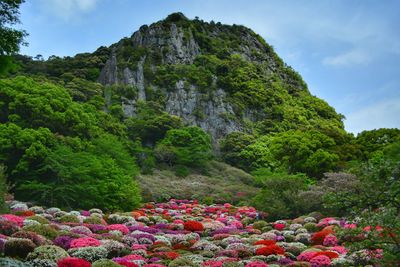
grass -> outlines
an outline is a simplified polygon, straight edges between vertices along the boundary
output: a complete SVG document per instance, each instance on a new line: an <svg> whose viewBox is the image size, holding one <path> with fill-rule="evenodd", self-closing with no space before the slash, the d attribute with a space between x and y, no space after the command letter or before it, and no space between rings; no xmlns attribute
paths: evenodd
<svg viewBox="0 0 400 267"><path fill-rule="evenodd" d="M247 173L224 163L212 161L207 169L206 174L198 172L192 170L188 176L184 177L177 176L173 169L154 170L153 174L142 175L138 177L138 181L141 186L144 201L163 201L171 198L184 199L196 199L210 203L222 203L229 202L235 204L246 204L248 200L252 198L259 190L254 184L253 177Z"/></svg>

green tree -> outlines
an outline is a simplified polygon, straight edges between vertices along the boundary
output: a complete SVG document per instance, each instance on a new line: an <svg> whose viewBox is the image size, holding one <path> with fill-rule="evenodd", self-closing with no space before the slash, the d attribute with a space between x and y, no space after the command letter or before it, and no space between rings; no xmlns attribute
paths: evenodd
<svg viewBox="0 0 400 267"><path fill-rule="evenodd" d="M40 168L34 170L36 174L35 179L29 179L22 181L18 187L18 198L22 200L30 200L34 199L40 203L46 205L53 205L70 208L82 208L86 209L94 207L98 207L109 211L116 210L130 210L138 206L141 200L140 193L138 186L133 177L135 174L136 170L132 168L127 169L123 167L126 161L119 156L127 155L127 151L121 151L122 146L115 141L115 146L112 150L105 154L95 153L80 151L74 151L69 147L64 145L60 145L54 148L47 156ZM97 151L102 151L103 147L98 148L93 148Z"/></svg>
<svg viewBox="0 0 400 267"><path fill-rule="evenodd" d="M334 169L339 159L338 155L333 151L335 146L335 141L331 138L317 131L307 131L303 132L298 130L292 130L285 132L276 134L271 138L270 147L271 152L275 159L281 162L287 169L288 173L294 173L301 172L313 177L321 177L323 173Z"/></svg>
<svg viewBox="0 0 400 267"><path fill-rule="evenodd" d="M302 190L306 190L310 181L306 176L301 174L295 175L291 175L284 173L274 173L265 169L261 169L253 173L257 183L262 187L261 191L251 200L252 204L258 209L268 213L268 219L271 220L290 218L302 215L306 212L303 207L300 194L299 194Z"/></svg>
<svg viewBox="0 0 400 267"><path fill-rule="evenodd" d="M220 141L220 147L221 153L223 160L229 164L243 169L247 169L247 167L250 167L250 162L246 159L241 152L248 146L255 142L255 137L251 135L245 133L239 132L233 132L228 135Z"/></svg>
<svg viewBox="0 0 400 267"><path fill-rule="evenodd" d="M12 55L16 54L19 50L21 44L24 44L24 37L27 35L25 31L13 29L12 26L19 23L19 9L20 5L25 1L23 0L1 0L0 3L0 74L6 73L14 66L13 61Z"/></svg>
<svg viewBox="0 0 400 267"><path fill-rule="evenodd" d="M136 116L132 118L128 118L125 122L130 139L134 141L138 138L140 139L143 145L150 146L154 146L155 143L164 138L168 130L182 127L183 125L182 119L180 117L174 116L162 111L161 107L157 103L153 102L139 102Z"/></svg>
<svg viewBox="0 0 400 267"><path fill-rule="evenodd" d="M0 214L6 213L8 210L8 208L6 204L5 199L8 189L5 173L5 169L4 165L0 165Z"/></svg>
<svg viewBox="0 0 400 267"><path fill-rule="evenodd" d="M180 129L172 129L167 132L165 138L158 143L156 149L156 157L161 161L168 162L173 165L182 165L190 167L204 167L208 161L212 158L211 143L211 137L199 127L191 126L193 127L184 127Z"/></svg>

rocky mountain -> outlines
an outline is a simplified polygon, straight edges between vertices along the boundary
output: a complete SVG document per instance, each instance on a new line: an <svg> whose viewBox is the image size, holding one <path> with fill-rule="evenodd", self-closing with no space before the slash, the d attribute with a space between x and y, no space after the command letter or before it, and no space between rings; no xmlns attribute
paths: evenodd
<svg viewBox="0 0 400 267"><path fill-rule="evenodd" d="M154 103L170 114L181 117L186 124L198 126L211 134L214 142L232 132L245 132L258 135L295 129L317 129L331 136L343 131L342 116L324 101L311 95L300 75L284 63L262 37L245 27L237 25L225 25L213 22L208 23L197 18L190 20L181 13L173 13L165 19L148 26L144 25L130 37L123 39L109 47L102 47L93 53L87 53L65 58L51 57L40 70L36 61L34 72L62 78L67 83L75 77L96 81L103 85L107 111L113 105L117 105L124 117L135 117L139 102ZM67 88L76 87L72 93L77 100L88 100L88 92L82 91L81 86L72 86L66 84ZM27 72L32 72L32 68L27 68Z"/></svg>
<svg viewBox="0 0 400 267"><path fill-rule="evenodd" d="M132 97L121 96L122 108L125 116L135 116L137 101L160 101L168 113L181 117L187 124L199 126L211 134L214 139L218 139L232 132L239 131L249 131L248 126L269 118L280 120L278 112L270 105L278 105L284 100L273 92L283 88L282 93L294 99L307 95L311 103L305 103L303 109L310 109L325 119L336 119L340 125L340 117L327 105L318 99L310 97L306 85L298 74L283 63L270 46L258 35L246 27L236 25L230 26L212 22L207 23L197 19L190 20L180 13L175 13L160 21L149 26L144 25L130 37L126 38L111 46L109 58L102 69L98 81L104 85L125 85L135 87L136 94ZM320 110L316 110L315 101L323 104ZM322 109L327 109L329 114L322 114ZM277 88L278 83L281 88Z"/></svg>

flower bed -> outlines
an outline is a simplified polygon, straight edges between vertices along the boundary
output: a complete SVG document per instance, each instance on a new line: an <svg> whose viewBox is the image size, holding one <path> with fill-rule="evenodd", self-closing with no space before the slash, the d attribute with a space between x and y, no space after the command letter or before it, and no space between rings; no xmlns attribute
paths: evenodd
<svg viewBox="0 0 400 267"><path fill-rule="evenodd" d="M183 266L241 266L245 267L288 266L340 266L368 264L383 252L362 250L356 253L349 253L336 234L342 228L358 229L356 224L333 218L317 218L304 216L293 220L282 220L271 222L257 220L257 211L251 207L236 207L229 204L219 205L201 205L197 201L181 200L171 200L165 203L147 203L140 209L131 212L107 214L97 208L86 211L72 211L66 212L56 208L29 207L25 203L11 202L11 214L0 215L0 253L4 255L0 260L0 264L20 266L136 266L144 267ZM25 207L21 213L21 206Z"/></svg>

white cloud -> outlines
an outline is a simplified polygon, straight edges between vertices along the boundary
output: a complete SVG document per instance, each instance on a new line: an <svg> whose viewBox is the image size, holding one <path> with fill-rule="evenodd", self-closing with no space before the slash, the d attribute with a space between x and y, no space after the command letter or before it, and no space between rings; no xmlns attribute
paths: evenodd
<svg viewBox="0 0 400 267"><path fill-rule="evenodd" d="M94 9L100 0L42 0L42 6L44 10L48 13L50 13L55 16L59 17L65 20L69 20L77 16L90 11Z"/></svg>
<svg viewBox="0 0 400 267"><path fill-rule="evenodd" d="M325 57L322 62L326 65L337 66L348 66L357 64L357 65L370 63L369 62L371 61L371 56L367 53L361 50L354 50L333 56Z"/></svg>
<svg viewBox="0 0 400 267"><path fill-rule="evenodd" d="M400 96L395 98L389 99L378 102L366 107L348 115L345 122L346 130L354 133L358 133L364 130L370 130L378 128L400 128Z"/></svg>

